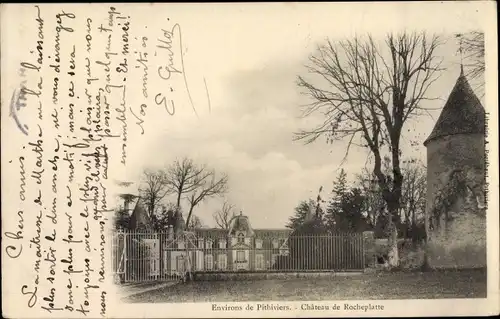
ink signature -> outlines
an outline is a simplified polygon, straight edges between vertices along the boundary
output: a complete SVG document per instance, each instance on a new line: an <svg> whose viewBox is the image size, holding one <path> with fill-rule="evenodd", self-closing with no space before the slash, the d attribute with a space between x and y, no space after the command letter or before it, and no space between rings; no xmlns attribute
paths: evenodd
<svg viewBox="0 0 500 319"><path fill-rule="evenodd" d="M163 34L163 38L158 40L157 48L166 50L167 52L168 60L166 65L158 67L158 74L161 79L168 80L175 74L182 74L184 84L189 100L191 106L196 116L198 116L193 100L189 86L184 64L181 28L179 24L175 24L170 31L162 29ZM158 93L155 97L155 102L159 105L163 104L168 113L171 115L175 115L175 106L174 101L166 98L162 93ZM205 78L203 78L206 92L209 110L211 109L210 100ZM177 63L175 61L177 56L179 57ZM170 91L173 92L173 90L170 86Z"/></svg>
<svg viewBox="0 0 500 319"><path fill-rule="evenodd" d="M171 30L169 31L162 29L163 34L163 38L158 40L157 48L166 50L168 57L168 61L167 65L158 67L158 75L164 80L169 80L173 73L183 74L184 69L182 45L181 29L179 24L175 24ZM174 48L174 42L177 37L178 39L180 58L180 67L176 66L174 60L175 55Z"/></svg>

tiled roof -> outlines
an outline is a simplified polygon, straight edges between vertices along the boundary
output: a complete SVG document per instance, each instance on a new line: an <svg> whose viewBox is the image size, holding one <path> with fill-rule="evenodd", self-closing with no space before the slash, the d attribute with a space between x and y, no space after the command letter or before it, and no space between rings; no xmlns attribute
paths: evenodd
<svg viewBox="0 0 500 319"><path fill-rule="evenodd" d="M288 229L256 229L254 230L256 237L266 237L281 238L285 238L289 236L292 232L292 230Z"/></svg>
<svg viewBox="0 0 500 319"><path fill-rule="evenodd" d="M478 98L473 91L465 76L461 73L455 85L446 102L430 136L425 140L424 145L434 139L450 135L461 134L485 134L485 111Z"/></svg>
<svg viewBox="0 0 500 319"><path fill-rule="evenodd" d="M293 231L289 229L255 229L253 230L255 238L267 238L286 239ZM196 236L200 237L209 238L225 238L229 235L227 230L219 228L199 228L195 230Z"/></svg>
<svg viewBox="0 0 500 319"><path fill-rule="evenodd" d="M141 199L138 199L135 207L131 215L129 223L131 229L137 229L141 227L141 226L144 227L149 228L152 226L151 221L147 212Z"/></svg>
<svg viewBox="0 0 500 319"><path fill-rule="evenodd" d="M214 239L219 238L223 238L227 237L227 235L228 231L224 229L218 228L200 228L195 230L196 235L200 237L210 238Z"/></svg>

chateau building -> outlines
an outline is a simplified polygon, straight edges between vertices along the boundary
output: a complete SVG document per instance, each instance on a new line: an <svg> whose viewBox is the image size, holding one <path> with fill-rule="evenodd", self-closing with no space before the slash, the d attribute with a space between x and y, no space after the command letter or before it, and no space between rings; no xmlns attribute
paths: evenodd
<svg viewBox="0 0 500 319"><path fill-rule="evenodd" d="M163 273L168 274L182 273L186 266L186 258L189 254L192 269L198 271L239 271L250 270L254 271L271 269L275 263L278 256L288 255L288 238L291 233L290 229L254 229L250 222L249 217L241 213L230 220L228 229L216 228L197 228L186 231L184 217L180 214L168 216L167 229L163 232L155 233L154 237L145 235L141 237L143 243L147 245L150 257L161 255L163 259ZM151 222L142 201L138 199L130 219L130 228L140 234L142 230L146 233L152 228ZM160 267L156 262L157 258L150 258L155 263L149 266L151 275L156 275Z"/></svg>

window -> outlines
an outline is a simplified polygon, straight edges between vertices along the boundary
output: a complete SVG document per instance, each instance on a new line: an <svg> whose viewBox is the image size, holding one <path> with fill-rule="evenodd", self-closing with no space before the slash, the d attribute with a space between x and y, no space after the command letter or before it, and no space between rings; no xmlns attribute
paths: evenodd
<svg viewBox="0 0 500 319"><path fill-rule="evenodd" d="M258 249L262 249L262 239L256 239L255 244L256 248Z"/></svg>
<svg viewBox="0 0 500 319"><path fill-rule="evenodd" d="M282 240L284 241L280 244L280 254L286 256L288 255L289 251L288 246L288 242L286 240Z"/></svg>
<svg viewBox="0 0 500 319"><path fill-rule="evenodd" d="M212 270L213 268L213 256L211 255L206 255L205 258L205 270Z"/></svg>
<svg viewBox="0 0 500 319"><path fill-rule="evenodd" d="M197 242L198 248L203 248L204 242L204 240L202 239L198 239Z"/></svg>
<svg viewBox="0 0 500 319"><path fill-rule="evenodd" d="M256 266L255 264L256 269L264 269L264 258L263 254L256 254Z"/></svg>
<svg viewBox="0 0 500 319"><path fill-rule="evenodd" d="M236 261L239 262L244 262L245 260L245 251L240 251L242 250L238 251L237 252L237 256Z"/></svg>
<svg viewBox="0 0 500 319"><path fill-rule="evenodd" d="M226 247L226 241L224 240L220 240L219 242L219 246L221 249L225 249Z"/></svg>
<svg viewBox="0 0 500 319"><path fill-rule="evenodd" d="M218 269L223 270L225 270L227 267L227 256L225 255L218 255Z"/></svg>
<svg viewBox="0 0 500 319"><path fill-rule="evenodd" d="M237 242L240 243L244 243L245 241L245 237L243 233L239 233L238 235Z"/></svg>
<svg viewBox="0 0 500 319"><path fill-rule="evenodd" d="M278 239L273 239L272 242L273 248L279 248L279 243Z"/></svg>
<svg viewBox="0 0 500 319"><path fill-rule="evenodd" d="M277 256L279 255L275 254L272 254L272 264L273 266L276 262Z"/></svg>
<svg viewBox="0 0 500 319"><path fill-rule="evenodd" d="M211 239L207 239L206 244L206 248L208 249L212 249L213 247L213 240Z"/></svg>

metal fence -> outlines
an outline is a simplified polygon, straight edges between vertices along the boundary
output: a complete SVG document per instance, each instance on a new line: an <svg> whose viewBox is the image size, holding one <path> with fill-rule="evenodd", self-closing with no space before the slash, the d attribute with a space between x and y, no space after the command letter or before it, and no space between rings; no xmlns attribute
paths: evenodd
<svg viewBox="0 0 500 319"><path fill-rule="evenodd" d="M195 273L252 272L299 272L360 270L364 268L364 243L362 233L306 236L284 236L268 234L248 236L222 236L218 234L198 234L194 233L177 235L169 233L126 231L115 231L112 238L113 266L116 280L123 282L140 282L162 280L177 280L183 278L189 271Z"/></svg>

